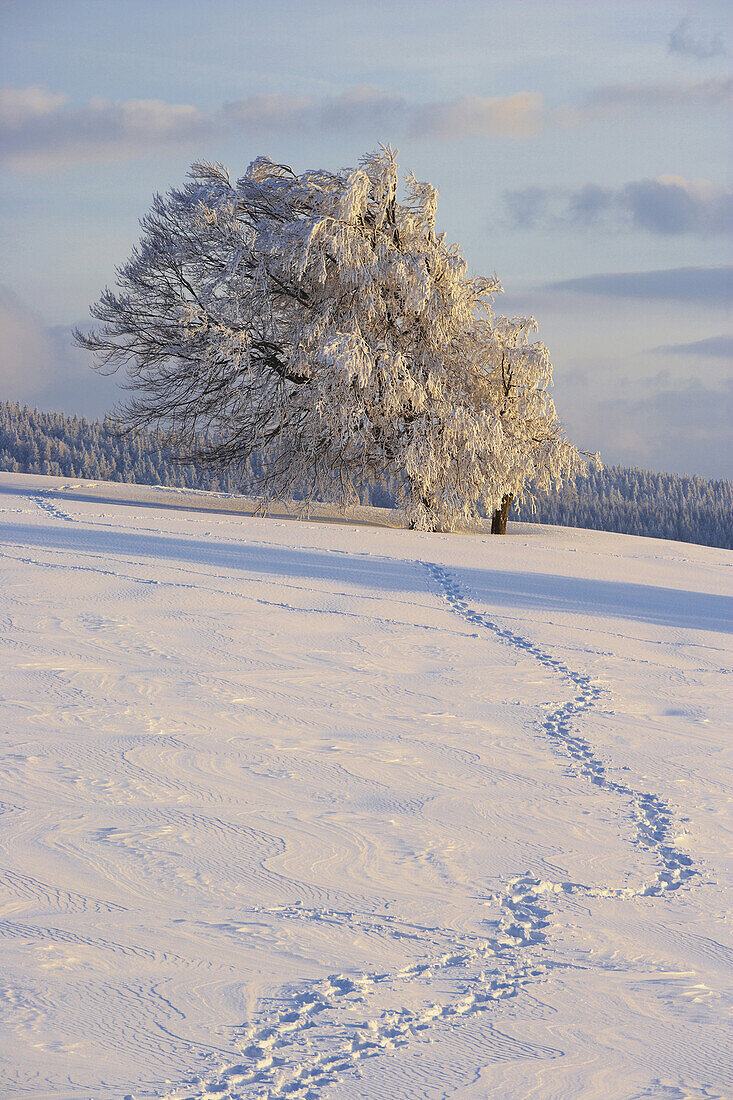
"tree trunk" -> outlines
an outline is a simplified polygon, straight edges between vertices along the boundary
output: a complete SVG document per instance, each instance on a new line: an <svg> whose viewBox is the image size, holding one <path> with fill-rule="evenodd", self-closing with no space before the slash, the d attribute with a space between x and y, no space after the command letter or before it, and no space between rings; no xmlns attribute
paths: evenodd
<svg viewBox="0 0 733 1100"><path fill-rule="evenodd" d="M437 519L435 515L435 495L426 496L418 491L421 502L427 514L428 520L427 525L421 529L431 532L437 531ZM416 529L415 521L411 521L409 525L410 530Z"/></svg>
<svg viewBox="0 0 733 1100"><path fill-rule="evenodd" d="M491 534L497 534L502 535L506 534L507 521L508 515L513 499L513 494L506 494L502 500L501 507L493 513L491 525Z"/></svg>

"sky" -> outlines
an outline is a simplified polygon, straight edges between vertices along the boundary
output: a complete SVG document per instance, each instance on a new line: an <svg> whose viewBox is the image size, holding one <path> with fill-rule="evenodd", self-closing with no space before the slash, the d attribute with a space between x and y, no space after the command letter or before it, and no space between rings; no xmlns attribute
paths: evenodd
<svg viewBox="0 0 733 1100"><path fill-rule="evenodd" d="M733 477L733 393L731 100L732 5L716 0L452 0L94 0L0 0L0 397L49 409L102 417L124 394L115 380L92 372L88 355L73 347L70 328L89 321L89 309L130 253L154 194L180 185L194 159L221 161L236 178L258 154L303 169L348 167L381 142L398 148L400 168L438 187L438 228L460 246L474 274L498 274L504 288L497 312L534 316L555 366L555 401L571 441L611 463L714 477Z"/></svg>

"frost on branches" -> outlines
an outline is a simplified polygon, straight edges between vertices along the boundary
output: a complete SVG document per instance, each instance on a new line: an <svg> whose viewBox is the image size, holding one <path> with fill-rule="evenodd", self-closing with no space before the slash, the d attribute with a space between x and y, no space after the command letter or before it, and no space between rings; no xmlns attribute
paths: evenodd
<svg viewBox="0 0 733 1100"><path fill-rule="evenodd" d="M344 506L357 502L359 489L388 476L397 483L400 504L411 527L448 530L528 496L530 485L543 489L582 469L585 460L564 436L548 391L552 378L547 348L531 339L534 321L494 316L491 302L501 288L497 278L470 278L458 248L435 233L436 190L409 175L399 200L397 166L391 149L381 148L350 170L295 173L287 167L259 157L234 185L221 165L195 164L186 187L154 200L140 243L118 275L118 292L106 291L91 312L102 325L77 341L97 354L100 368L125 367L133 396L119 416L126 429L159 428L182 457L234 469L256 451L262 455L262 498L330 499Z"/></svg>

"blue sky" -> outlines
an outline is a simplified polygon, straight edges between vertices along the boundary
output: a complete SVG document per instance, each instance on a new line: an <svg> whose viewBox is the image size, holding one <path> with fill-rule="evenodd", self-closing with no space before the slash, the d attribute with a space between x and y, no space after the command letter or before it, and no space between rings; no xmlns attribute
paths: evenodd
<svg viewBox="0 0 733 1100"><path fill-rule="evenodd" d="M730 151L732 25L728 3L661 0L524 0L520 2L404 0L256 0L8 0L0 5L0 139L3 270L0 276L0 375L4 397L99 416L117 399L115 383L94 374L68 337L134 244L153 193L180 184L192 159L222 160L236 176L260 153L302 169L350 165L380 141L398 147L401 166L439 187L439 227L460 244L474 272L497 273L506 287L499 311L534 314L555 365L556 401L571 438L585 449L600 450L605 461L714 476L731 476L731 240L733 204Z"/></svg>

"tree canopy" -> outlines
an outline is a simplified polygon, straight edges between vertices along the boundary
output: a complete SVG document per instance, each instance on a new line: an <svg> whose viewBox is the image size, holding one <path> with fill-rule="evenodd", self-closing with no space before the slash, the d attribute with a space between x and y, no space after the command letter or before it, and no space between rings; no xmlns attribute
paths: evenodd
<svg viewBox="0 0 733 1100"><path fill-rule="evenodd" d="M534 320L495 316L492 302L501 289L497 277L470 277L461 253L435 230L437 191L408 174L400 196L397 164L390 148L379 148L353 169L301 173L260 156L234 185L221 165L194 164L186 187L156 198L142 224L142 239L118 274L117 291L106 290L91 312L102 325L76 339L96 354L100 369L125 368L132 397L118 416L126 429L156 428L185 458L235 469L257 451L263 455L259 489L264 499L294 496L355 503L360 488L389 475L397 485L398 501L412 527L449 529L500 507L503 499L526 497L531 487L544 489L581 470L584 460L561 429L551 396L552 370L546 347L533 339Z"/></svg>

